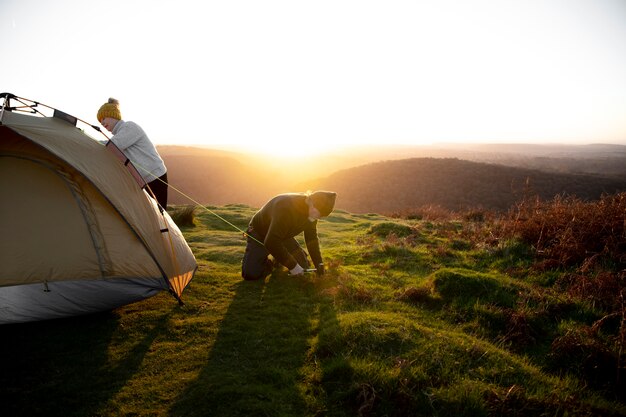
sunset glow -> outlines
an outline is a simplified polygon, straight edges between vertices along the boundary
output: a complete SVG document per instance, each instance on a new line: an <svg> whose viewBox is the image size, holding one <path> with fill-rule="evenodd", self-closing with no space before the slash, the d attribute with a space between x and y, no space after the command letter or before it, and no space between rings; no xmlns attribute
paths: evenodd
<svg viewBox="0 0 626 417"><path fill-rule="evenodd" d="M620 0L476 1L263 1L224 2L220 1L110 1L104 8L79 0L48 2L7 0L0 3L0 24L4 29L0 44L4 64L0 70L1 90L45 103L95 123L96 109L110 97L119 98L124 118L141 124L155 143L222 146L291 157L319 152L343 146L370 144L423 144L441 142L626 143L626 3Z"/></svg>

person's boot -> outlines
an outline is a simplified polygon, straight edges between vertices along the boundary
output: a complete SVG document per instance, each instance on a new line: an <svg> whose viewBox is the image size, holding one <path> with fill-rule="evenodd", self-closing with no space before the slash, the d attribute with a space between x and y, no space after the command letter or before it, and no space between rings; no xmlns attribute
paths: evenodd
<svg viewBox="0 0 626 417"><path fill-rule="evenodd" d="M264 272L263 276L266 277L271 274L274 268L275 264L273 260L269 258L267 258L265 262Z"/></svg>

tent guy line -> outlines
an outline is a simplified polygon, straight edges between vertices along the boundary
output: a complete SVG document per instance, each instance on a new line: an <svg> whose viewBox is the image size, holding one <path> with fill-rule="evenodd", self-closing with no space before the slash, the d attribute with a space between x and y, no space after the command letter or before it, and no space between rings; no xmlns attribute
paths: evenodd
<svg viewBox="0 0 626 417"><path fill-rule="evenodd" d="M195 204L224 222L243 234L243 237L249 238L253 240L262 246L265 245L260 241L226 219L208 208L204 205L185 193L174 186L168 183L167 185L172 189ZM149 173L145 168L131 160L131 164L132 163L144 172ZM164 183L164 181L159 178L156 179Z"/></svg>

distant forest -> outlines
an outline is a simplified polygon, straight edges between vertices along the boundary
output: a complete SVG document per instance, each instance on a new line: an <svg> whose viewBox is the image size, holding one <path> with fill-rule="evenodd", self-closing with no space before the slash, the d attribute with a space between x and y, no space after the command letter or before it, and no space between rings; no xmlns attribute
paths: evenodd
<svg viewBox="0 0 626 417"><path fill-rule="evenodd" d="M574 195L584 200L597 200L603 193L611 194L626 190L626 180L614 179L588 175L561 174L453 159L416 158L403 160L380 162L341 171L319 180L307 183L306 188L334 190L338 193L338 205L347 211L388 213L431 205L439 206L452 210L463 210L477 208L504 212L525 196L536 195L543 200L551 200L557 195Z"/></svg>
<svg viewBox="0 0 626 417"><path fill-rule="evenodd" d="M443 149L406 148L364 151L302 159L290 164L268 164L259 156L199 148L163 147L159 149L168 167L168 175L171 185L202 204L215 205L238 203L259 207L275 194L320 189L338 191L337 207L355 213L373 212L390 213L432 205L454 210L477 208L498 211L506 211L525 195L536 195L547 201L558 195L573 195L584 200L597 200L601 195L626 191L626 154L622 146L589 148L579 147L568 148L556 147L542 154L540 145L505 151L499 148ZM169 200L174 204L194 204L173 189ZM430 153L437 157L422 157ZM461 155L447 158L443 155ZM381 161L386 155L390 160Z"/></svg>

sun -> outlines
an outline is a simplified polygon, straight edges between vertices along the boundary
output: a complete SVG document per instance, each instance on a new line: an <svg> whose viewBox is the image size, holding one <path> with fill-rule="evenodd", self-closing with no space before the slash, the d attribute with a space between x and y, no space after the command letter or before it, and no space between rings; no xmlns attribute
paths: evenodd
<svg viewBox="0 0 626 417"><path fill-rule="evenodd" d="M239 147L239 150L248 153L252 153L269 158L273 158L287 160L296 160L299 158L306 158L329 152L333 148L330 146L318 143L312 144L303 143L295 140L293 141L274 142L259 144L248 144Z"/></svg>

